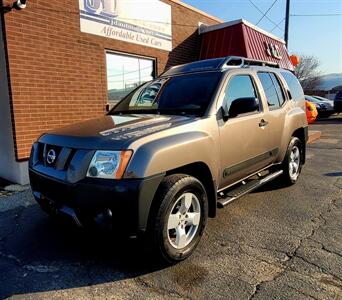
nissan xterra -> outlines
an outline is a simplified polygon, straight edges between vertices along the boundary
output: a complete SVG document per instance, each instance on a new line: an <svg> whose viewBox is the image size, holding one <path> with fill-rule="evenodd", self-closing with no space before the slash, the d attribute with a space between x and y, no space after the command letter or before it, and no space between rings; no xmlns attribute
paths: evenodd
<svg viewBox="0 0 342 300"><path fill-rule="evenodd" d="M173 67L156 79L138 87L117 104L106 116L58 129L42 135L33 146L29 164L30 180L34 196L42 208L51 215L66 215L80 226L99 224L127 234L131 237L144 237L145 244L170 263L185 259L192 253L198 244L205 228L207 217L215 217L217 209L278 177L285 183L294 184L298 179L305 157L308 132L303 91L296 77L289 71L281 69L270 63L237 57L226 57L201 61Z"/></svg>

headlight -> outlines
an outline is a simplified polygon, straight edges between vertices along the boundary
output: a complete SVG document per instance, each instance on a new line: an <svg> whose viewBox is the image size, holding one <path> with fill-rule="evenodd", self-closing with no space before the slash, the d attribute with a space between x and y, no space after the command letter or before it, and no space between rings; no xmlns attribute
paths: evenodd
<svg viewBox="0 0 342 300"><path fill-rule="evenodd" d="M96 151L88 168L87 177L99 178L114 179L121 179L124 173L133 152L130 150L126 151Z"/></svg>

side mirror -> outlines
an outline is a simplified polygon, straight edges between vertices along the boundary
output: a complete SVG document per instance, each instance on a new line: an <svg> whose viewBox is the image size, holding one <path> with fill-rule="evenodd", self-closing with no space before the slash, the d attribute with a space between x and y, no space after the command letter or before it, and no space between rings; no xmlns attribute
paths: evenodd
<svg viewBox="0 0 342 300"><path fill-rule="evenodd" d="M237 116L241 114L247 113L254 112L259 110L259 102L257 98L253 97L246 97L244 98L239 98L233 101L232 102L228 114L230 118L236 117Z"/></svg>

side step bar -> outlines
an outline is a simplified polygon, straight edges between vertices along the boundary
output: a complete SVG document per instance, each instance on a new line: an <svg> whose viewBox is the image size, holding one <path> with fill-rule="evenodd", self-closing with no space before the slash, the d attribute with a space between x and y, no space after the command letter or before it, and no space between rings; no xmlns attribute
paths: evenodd
<svg viewBox="0 0 342 300"><path fill-rule="evenodd" d="M236 188L229 191L227 193L224 198L219 198L217 202L217 206L218 208L222 208L228 204L229 203L237 199L258 188L270 181L274 179L283 174L283 169L278 171L270 174L262 178L253 180L241 185Z"/></svg>

